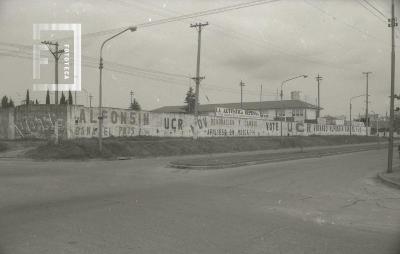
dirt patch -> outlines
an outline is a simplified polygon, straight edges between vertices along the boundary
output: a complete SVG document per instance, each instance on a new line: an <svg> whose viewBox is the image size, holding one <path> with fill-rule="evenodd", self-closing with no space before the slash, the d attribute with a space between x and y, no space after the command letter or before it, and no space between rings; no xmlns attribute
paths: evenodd
<svg viewBox="0 0 400 254"><path fill-rule="evenodd" d="M4 152L8 150L8 145L4 142L0 142L0 152Z"/></svg>
<svg viewBox="0 0 400 254"><path fill-rule="evenodd" d="M114 159L118 157L133 157L166 156L196 154L202 154L249 151L277 149L282 148L288 148L352 144L371 142L385 141L384 139L375 137L360 137L354 136L350 137L340 136L321 136L295 137L251 137L229 138L206 138L195 140L188 138L167 138L145 137L123 138L106 138L103 142L103 152L99 153L97 139L88 139L66 140L57 145L50 143L43 144L27 152L25 155L30 158L42 160L53 159L76 159L80 160L84 159L99 158Z"/></svg>

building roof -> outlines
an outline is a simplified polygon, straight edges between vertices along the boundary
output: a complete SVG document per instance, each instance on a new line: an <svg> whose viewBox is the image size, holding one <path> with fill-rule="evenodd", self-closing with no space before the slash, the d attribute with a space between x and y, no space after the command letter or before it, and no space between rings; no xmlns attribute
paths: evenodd
<svg viewBox="0 0 400 254"><path fill-rule="evenodd" d="M303 101L297 100L284 100L282 101L272 101L252 102L243 102L243 109L251 110L255 110L284 109L317 109L317 106L308 103ZM241 108L240 103L220 103L218 104L203 104L199 105L199 112L202 113L211 112L215 112L217 107L238 109ZM180 106L166 106L162 107L152 110L152 112L163 113L185 113L185 104Z"/></svg>

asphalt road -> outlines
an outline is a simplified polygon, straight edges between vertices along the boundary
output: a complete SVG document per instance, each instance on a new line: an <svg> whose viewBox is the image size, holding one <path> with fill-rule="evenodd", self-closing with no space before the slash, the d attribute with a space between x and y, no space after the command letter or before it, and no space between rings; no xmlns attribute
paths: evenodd
<svg viewBox="0 0 400 254"><path fill-rule="evenodd" d="M386 164L386 150L376 150L318 158L287 161L243 167L201 171L166 168L167 162L177 158L139 159L124 161L48 162L17 161L8 159L0 159L0 254L37 253L175 253L348 253L400 253L400 191L385 186L375 178L377 172L383 170Z"/></svg>

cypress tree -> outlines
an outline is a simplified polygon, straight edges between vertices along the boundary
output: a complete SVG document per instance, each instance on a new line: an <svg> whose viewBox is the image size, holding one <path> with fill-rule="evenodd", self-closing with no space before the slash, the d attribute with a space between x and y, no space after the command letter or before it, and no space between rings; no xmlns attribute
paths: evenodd
<svg viewBox="0 0 400 254"><path fill-rule="evenodd" d="M8 102L9 104L8 99L8 97L7 96L3 96L1 100L1 107L3 108L7 108L8 106Z"/></svg>
<svg viewBox="0 0 400 254"><path fill-rule="evenodd" d="M50 104L50 97L49 90L47 90L46 95L46 104Z"/></svg>
<svg viewBox="0 0 400 254"><path fill-rule="evenodd" d="M26 105L29 105L30 103L29 89L27 89L26 96Z"/></svg>
<svg viewBox="0 0 400 254"><path fill-rule="evenodd" d="M8 103L8 107L15 107L13 100L12 101L11 97Z"/></svg>
<svg viewBox="0 0 400 254"><path fill-rule="evenodd" d="M64 93L62 92L60 100L60 104L66 104L67 103L66 100Z"/></svg>
<svg viewBox="0 0 400 254"><path fill-rule="evenodd" d="M140 105L136 99L134 99L132 105L131 103L131 107L129 107L133 110L141 110L141 106Z"/></svg>
<svg viewBox="0 0 400 254"><path fill-rule="evenodd" d="M71 105L73 104L73 99L71 91L69 89L68 98L68 104Z"/></svg>

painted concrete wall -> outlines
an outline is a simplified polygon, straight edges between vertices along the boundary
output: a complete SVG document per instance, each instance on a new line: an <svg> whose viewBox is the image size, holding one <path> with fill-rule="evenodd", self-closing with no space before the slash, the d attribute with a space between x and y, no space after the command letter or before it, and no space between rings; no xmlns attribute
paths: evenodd
<svg viewBox="0 0 400 254"><path fill-rule="evenodd" d="M126 109L110 108L103 108L103 137L126 137L142 135L150 135L143 128L149 125L149 112L135 111ZM98 136L98 118L99 114L98 108L89 108L81 106L68 106L68 112L67 135L69 139L77 138L92 137Z"/></svg>
<svg viewBox="0 0 400 254"><path fill-rule="evenodd" d="M12 108L8 108L10 109L0 109L0 139L15 139L14 117L14 109Z"/></svg>
<svg viewBox="0 0 400 254"><path fill-rule="evenodd" d="M15 108L14 111L14 116L15 134L16 138L31 137L33 138L50 139L54 138L55 134L55 126L58 122L58 131L60 139L67 138L67 131L66 127L67 123L67 105L23 105Z"/></svg>
<svg viewBox="0 0 400 254"><path fill-rule="evenodd" d="M298 122L282 122L256 118L242 118L215 116L200 116L196 124L194 115L180 114L156 113L115 108L103 108L104 121L103 137L155 136L162 137L192 137L195 130L198 129L198 137L255 136L280 136L282 131L283 136L302 135L349 135L349 126L343 126L312 124L306 124ZM55 126L58 122L59 139L89 138L98 136L98 109L80 106L54 105L25 105L16 107L13 113L9 114L7 122L5 115L0 114L1 126L0 137L5 136L5 126L11 126L7 123L14 123L15 137L31 137L47 139L52 139L55 135ZM353 126L353 135L365 135L365 127Z"/></svg>
<svg viewBox="0 0 400 254"><path fill-rule="evenodd" d="M134 111L126 109L108 108L104 108L104 137L138 136L179 137L192 137L195 130L195 124L197 125L199 137L253 136L281 136L281 123L278 121L272 121L261 119L242 118L215 116L200 116L196 124L194 115L182 114L154 113L139 111ZM98 131L97 108L90 109L79 106L72 106L69 112L69 126L68 137L70 138L98 136ZM310 124L287 122L282 122L282 133L284 136L299 135L349 135L349 127L343 126ZM353 135L365 135L365 128L353 126Z"/></svg>

